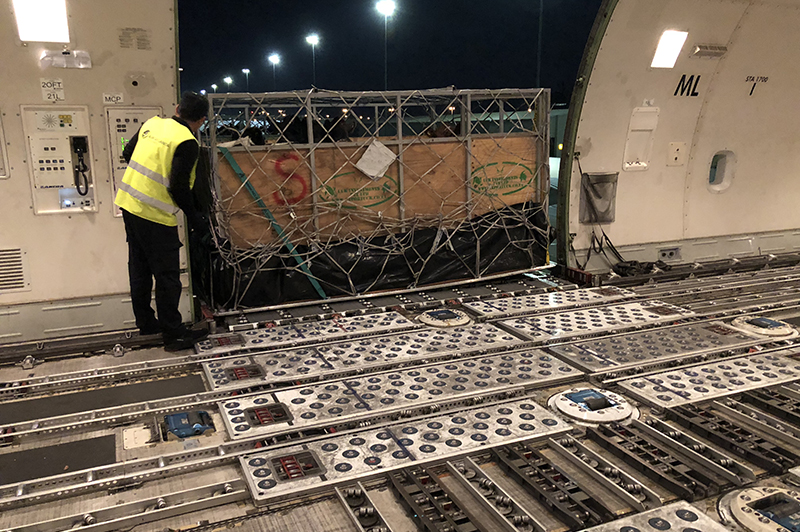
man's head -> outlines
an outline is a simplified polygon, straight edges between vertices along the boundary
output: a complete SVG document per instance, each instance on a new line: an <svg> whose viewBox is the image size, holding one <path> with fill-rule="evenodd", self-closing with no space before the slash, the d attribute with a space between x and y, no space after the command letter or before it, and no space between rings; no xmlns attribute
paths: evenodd
<svg viewBox="0 0 800 532"><path fill-rule="evenodd" d="M187 91L182 94L180 102L176 108L176 112L177 116L187 121L191 130L196 133L203 124L207 117L209 104L208 99L204 96L191 91Z"/></svg>

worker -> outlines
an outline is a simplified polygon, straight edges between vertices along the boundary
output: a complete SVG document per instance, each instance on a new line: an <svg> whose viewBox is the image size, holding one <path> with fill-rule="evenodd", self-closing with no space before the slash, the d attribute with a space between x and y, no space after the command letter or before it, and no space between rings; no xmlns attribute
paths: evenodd
<svg viewBox="0 0 800 532"><path fill-rule="evenodd" d="M130 289L135 322L141 336L161 333L167 352L190 348L208 332L191 330L184 325L179 309L181 291L179 252L181 245L178 234L176 214L180 208L183 212L191 229L204 223L201 215L195 210L191 190L194 186L199 148L197 132L207 119L208 102L207 97L188 91L183 94L172 118L153 117L144 123L123 150L123 156L128 165L114 202L122 211L128 244ZM154 277L157 317L151 305Z"/></svg>

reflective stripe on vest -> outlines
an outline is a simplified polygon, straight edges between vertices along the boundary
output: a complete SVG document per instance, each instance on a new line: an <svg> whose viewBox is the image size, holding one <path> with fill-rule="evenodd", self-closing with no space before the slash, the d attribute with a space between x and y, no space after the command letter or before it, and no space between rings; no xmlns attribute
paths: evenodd
<svg viewBox="0 0 800 532"><path fill-rule="evenodd" d="M179 209L175 206L171 205L149 197L142 193L134 189L125 182L119 184L119 190L125 192L137 200L155 208L175 215Z"/></svg>
<svg viewBox="0 0 800 532"><path fill-rule="evenodd" d="M140 173L154 181L166 187L170 186L169 185L169 178L151 170L147 168L133 160L131 160L128 166Z"/></svg>
<svg viewBox="0 0 800 532"><path fill-rule="evenodd" d="M138 139L130 162L117 191L115 204L132 214L159 224L170 226L178 225L176 214L179 210L168 190L174 152L180 144L188 140L197 141L190 130L185 126L172 119L153 117L145 122L140 129ZM190 188L193 188L196 176L196 160L190 175Z"/></svg>

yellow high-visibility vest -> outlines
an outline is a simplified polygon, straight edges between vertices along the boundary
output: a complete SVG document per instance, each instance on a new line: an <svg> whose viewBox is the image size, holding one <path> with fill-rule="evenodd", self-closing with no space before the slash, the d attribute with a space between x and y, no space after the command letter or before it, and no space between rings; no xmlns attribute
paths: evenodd
<svg viewBox="0 0 800 532"><path fill-rule="evenodd" d="M172 119L153 117L145 122L140 129L137 142L127 169L119 186L115 200L116 205L132 214L156 223L169 226L176 226L178 208L168 191L174 153L178 145L188 140L198 141L188 128ZM196 160L190 175L190 188L193 188L196 176Z"/></svg>

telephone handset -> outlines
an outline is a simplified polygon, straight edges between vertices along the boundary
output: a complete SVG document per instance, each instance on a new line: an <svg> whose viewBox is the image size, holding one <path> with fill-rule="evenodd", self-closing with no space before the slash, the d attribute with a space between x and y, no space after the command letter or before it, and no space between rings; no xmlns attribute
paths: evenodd
<svg viewBox="0 0 800 532"><path fill-rule="evenodd" d="M88 153L88 138L85 136L70 136L70 143L73 156L73 167L75 188L80 196L87 196L89 189L89 185L87 173L89 168L85 161L85 157Z"/></svg>

